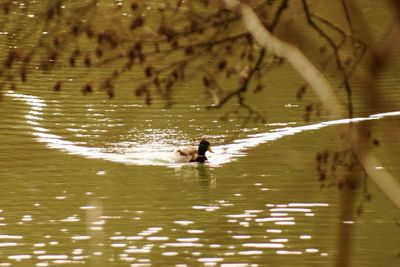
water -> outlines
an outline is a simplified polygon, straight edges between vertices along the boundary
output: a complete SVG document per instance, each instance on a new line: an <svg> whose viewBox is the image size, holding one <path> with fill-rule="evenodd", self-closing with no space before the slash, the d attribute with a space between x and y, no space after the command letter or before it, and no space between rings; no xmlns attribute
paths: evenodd
<svg viewBox="0 0 400 267"><path fill-rule="evenodd" d="M255 105L265 112L267 123L250 123L244 126L242 118L233 116L227 121L217 120L225 111L206 111L207 100L199 92L199 87L192 81L182 84L173 108L164 110L162 100L147 108L141 100L134 97L128 84L118 91L115 99L109 101L103 92L84 97L79 92L80 84L74 82L59 93L52 93L51 88L59 73L51 77L35 76L19 92L6 91L0 108L0 266L61 266L66 265L101 266L375 266L399 266L400 246L399 212L372 182L368 181L368 191L372 196L371 202L365 202L362 193L365 188L362 182L356 191L322 187L315 170L315 154L322 149L340 146L335 127L347 121L333 121L328 117L316 118L308 124L301 119L305 103L292 100L282 88L292 89L298 78L287 79L287 71L275 76L268 91L255 96ZM374 115L369 108L357 103L357 114L369 114L355 118L354 122L374 124L374 134L380 141L380 146L374 149L386 168L398 179L400 172L398 157L400 146L398 141L399 109L383 107ZM174 150L181 145L196 144L202 137L212 142L215 153L208 155L210 162L205 165L175 163ZM383 89L396 105L400 97L395 82L386 79ZM71 70L66 76L78 76L80 70ZM363 201L363 212L359 217L356 211Z"/></svg>
<svg viewBox="0 0 400 267"><path fill-rule="evenodd" d="M383 261L388 266L396 266L398 248L397 227L393 220L397 210L372 184L368 184L374 200L364 205L365 213L357 218L354 210L342 217L343 206L341 194L350 194L332 189L321 189L314 170L314 154L329 137L335 135L334 126L344 121L329 121L297 127L300 122L290 122L263 126L264 132L259 129L240 134L228 131L222 137L235 140L226 145L213 141L215 153L210 155L210 163L206 165L171 163L173 150L186 135L180 135L178 130L167 130L167 136L158 127L142 136L129 126L128 115L117 120L126 131L123 135L103 134L109 123L117 123L111 119L90 124L90 118L78 121L74 118L69 120L89 127L75 126L77 130L66 130L64 124L69 123L68 118L82 115L70 112L66 119L55 122L44 116L57 116L56 111L49 114L48 109L64 109L62 101L21 93L8 92L2 106L3 112L2 148L1 233L1 266L71 264L118 266L169 266L180 265L263 266L267 264L292 266L327 265L336 261L343 228L349 228L353 245L351 262L371 266ZM357 119L377 121L386 127L397 121L398 111ZM90 108L94 109L104 104L89 98L76 98L84 110L91 101ZM78 135L83 128L95 132L94 137ZM110 101L109 105L119 108L121 104ZM355 201L358 205L362 201L359 196ZM155 111L154 117L164 116ZM396 168L390 166L391 171L398 172ZM179 109L170 112L184 112ZM157 124L157 119L149 117Z"/></svg>

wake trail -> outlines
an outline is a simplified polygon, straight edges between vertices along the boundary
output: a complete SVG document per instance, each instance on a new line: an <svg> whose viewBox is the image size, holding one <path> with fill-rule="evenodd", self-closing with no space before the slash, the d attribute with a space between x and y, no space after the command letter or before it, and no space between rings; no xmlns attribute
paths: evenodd
<svg viewBox="0 0 400 267"><path fill-rule="evenodd" d="M16 100L24 102L29 108L28 114L25 115L26 123L33 129L32 133L36 141L43 143L49 148L91 159L98 159L128 165L148 165L174 167L180 167L188 164L186 163L176 163L175 148L168 146L164 143L149 143L127 149L125 147L119 154L118 151L109 152L105 147L90 147L66 140L61 136L53 133L42 125L44 109L47 105L46 101L36 96L17 93L9 90L5 95L11 97ZM346 124L350 122L355 123L365 121L378 120L386 117L395 116L400 116L400 111L394 111L392 112L380 113L371 115L367 117L362 117L350 119L344 119L327 121L303 126L291 126L273 129L263 133L250 134L243 138L234 140L231 144L213 146L213 153L207 155L209 160L208 165L215 167L219 167L224 165L246 155L246 151L250 149L265 143L275 141L284 137L289 136L308 131L316 130L335 125Z"/></svg>

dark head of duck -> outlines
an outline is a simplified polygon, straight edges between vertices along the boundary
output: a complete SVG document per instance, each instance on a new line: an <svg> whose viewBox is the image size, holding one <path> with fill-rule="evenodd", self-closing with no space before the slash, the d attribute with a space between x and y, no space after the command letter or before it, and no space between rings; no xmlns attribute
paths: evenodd
<svg viewBox="0 0 400 267"><path fill-rule="evenodd" d="M203 140L199 143L198 150L197 155L198 153L198 155L196 159L192 161L197 162L203 162L207 161L207 156L206 158L205 154L207 151L212 152L212 150L209 142L205 140Z"/></svg>

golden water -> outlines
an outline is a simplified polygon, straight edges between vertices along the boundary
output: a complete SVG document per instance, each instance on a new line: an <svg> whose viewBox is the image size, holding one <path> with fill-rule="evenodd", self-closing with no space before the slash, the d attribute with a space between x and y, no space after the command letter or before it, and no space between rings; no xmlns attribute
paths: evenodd
<svg viewBox="0 0 400 267"><path fill-rule="evenodd" d="M296 101L294 96L298 79L289 69L283 68L269 88L253 101L265 113L267 122L242 126L243 120L236 117L222 122L217 119L223 111L206 111L207 101L192 82L181 84L176 99L177 105L165 111L161 102L149 107L133 96L131 85L121 88L111 101L102 92L83 97L79 92L80 86L72 81L68 89L54 94L51 89L55 78L37 74L18 92L5 91L0 107L0 266L67 266L72 265L95 266L335 266L400 266L400 228L395 222L400 213L372 182L367 181L372 200L363 204L364 213L357 217L356 208L362 201L362 186L355 192L333 188L321 188L315 170L315 153L326 147L331 148L339 144L334 127L344 121L331 121L328 117L305 124L301 117L305 103ZM398 129L399 125L400 97L398 81L393 74L383 82L382 89L394 104L395 108L382 107L381 115L359 117L358 123L372 123L380 145L375 150L388 170L400 181ZM208 165L174 164L173 153L176 146L197 143L200 138L207 138L215 148ZM357 104L357 113L373 115L367 107ZM79 70L70 70L66 75L72 77L78 75ZM397 73L400 65L395 63L393 73Z"/></svg>

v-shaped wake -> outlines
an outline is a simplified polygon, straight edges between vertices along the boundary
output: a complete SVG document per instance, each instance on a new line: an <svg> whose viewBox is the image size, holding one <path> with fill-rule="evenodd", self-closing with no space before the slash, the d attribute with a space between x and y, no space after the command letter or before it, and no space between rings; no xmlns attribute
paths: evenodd
<svg viewBox="0 0 400 267"><path fill-rule="evenodd" d="M181 163L177 163L175 149L163 143L150 143L137 146L128 149L124 148L122 152L115 151L109 152L105 147L88 147L71 141L65 140L62 136L51 133L51 130L44 127L41 122L44 109L47 106L46 101L36 96L21 94L10 91L5 94L17 100L23 101L30 108L25 117L27 123L32 128L35 139L39 142L43 143L49 148L92 159L99 159L129 165L151 165L173 167L179 167L186 164ZM356 123L357 122L375 120L391 116L400 116L400 111L389 112L376 114L365 117L327 121L303 126L293 126L274 129L263 133L251 134L244 138L235 140L230 144L213 146L213 153L207 155L209 160L208 164L214 167L218 167L235 160L246 155L246 151L259 145L285 137L308 131L315 130L334 125L346 124L350 122Z"/></svg>

